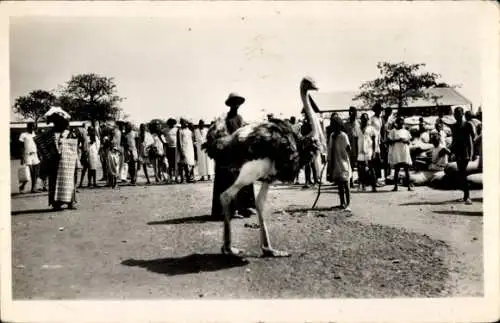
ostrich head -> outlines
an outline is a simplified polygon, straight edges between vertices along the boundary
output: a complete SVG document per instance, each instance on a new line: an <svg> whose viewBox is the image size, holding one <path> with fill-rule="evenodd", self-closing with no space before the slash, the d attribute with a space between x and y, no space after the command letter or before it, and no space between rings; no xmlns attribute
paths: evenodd
<svg viewBox="0 0 500 323"><path fill-rule="evenodd" d="M316 82L310 77L307 76L303 78L301 82L300 87L302 93L305 93L309 91L317 91L318 89L317 85L316 87Z"/></svg>

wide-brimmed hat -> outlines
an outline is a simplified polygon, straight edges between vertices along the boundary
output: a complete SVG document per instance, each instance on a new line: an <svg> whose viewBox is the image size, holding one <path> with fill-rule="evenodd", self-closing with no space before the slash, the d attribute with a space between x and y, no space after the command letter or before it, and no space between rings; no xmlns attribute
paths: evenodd
<svg viewBox="0 0 500 323"><path fill-rule="evenodd" d="M225 102L225 103L227 106L231 106L233 104L241 105L242 104L245 102L245 98L233 92L234 93L230 93L228 97Z"/></svg>
<svg viewBox="0 0 500 323"><path fill-rule="evenodd" d="M57 115L67 120L69 120L71 117L69 113L64 110L61 107L53 106L43 115L47 118L51 117L52 116Z"/></svg>

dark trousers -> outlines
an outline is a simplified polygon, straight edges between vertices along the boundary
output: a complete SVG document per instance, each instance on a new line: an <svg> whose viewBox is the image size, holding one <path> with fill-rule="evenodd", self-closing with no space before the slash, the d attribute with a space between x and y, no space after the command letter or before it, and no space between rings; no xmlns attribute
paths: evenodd
<svg viewBox="0 0 500 323"><path fill-rule="evenodd" d="M222 208L220 200L220 195L230 187L236 180L238 176L238 173L230 171L227 167L219 166L216 163L215 171L212 204L212 209L211 216L216 219L223 219ZM242 211L249 208L256 208L254 188L252 183L250 185L243 187L239 192L237 196L230 206L230 211L232 215L237 211Z"/></svg>
<svg viewBox="0 0 500 323"><path fill-rule="evenodd" d="M131 159L131 160L128 161L128 169L131 180L131 184L136 183L137 177L137 172L136 165L137 167L137 162Z"/></svg>
<svg viewBox="0 0 500 323"><path fill-rule="evenodd" d="M358 170L359 182L362 186L369 185L373 188L377 187L376 186L376 175L374 167L374 162L372 161L358 161Z"/></svg>
<svg viewBox="0 0 500 323"><path fill-rule="evenodd" d="M457 163L459 180L459 184L464 193L464 200L468 199L470 197L470 193L469 186L467 180L467 171L466 171L469 161L470 160L464 159L457 159Z"/></svg>
<svg viewBox="0 0 500 323"><path fill-rule="evenodd" d="M318 183L318 177L316 168L313 163L309 163L311 164L307 164L304 169L305 175L305 184L314 184ZM311 178L311 172L312 174L312 181Z"/></svg>

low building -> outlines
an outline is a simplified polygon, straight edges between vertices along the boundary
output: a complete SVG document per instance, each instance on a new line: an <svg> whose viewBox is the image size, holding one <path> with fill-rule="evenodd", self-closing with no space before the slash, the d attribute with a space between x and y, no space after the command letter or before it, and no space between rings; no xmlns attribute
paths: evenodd
<svg viewBox="0 0 500 323"><path fill-rule="evenodd" d="M472 102L466 98L455 89L448 87L443 87L439 88L432 88L426 90L430 98L421 98L408 102L408 105L402 108L398 111L403 117L422 116L424 117L437 116L440 111L445 115L451 114L455 107L460 106L467 110L472 111ZM336 112L343 118L347 118L349 107L354 106L360 111L370 111L371 107L364 105L362 101L354 99L358 92L310 92L310 103L314 111L320 114L322 118L329 118L332 112ZM392 108L397 109L397 105L393 105Z"/></svg>

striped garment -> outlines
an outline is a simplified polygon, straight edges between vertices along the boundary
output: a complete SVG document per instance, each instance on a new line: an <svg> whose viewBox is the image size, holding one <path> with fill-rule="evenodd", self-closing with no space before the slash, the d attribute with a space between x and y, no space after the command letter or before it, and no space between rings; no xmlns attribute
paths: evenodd
<svg viewBox="0 0 500 323"><path fill-rule="evenodd" d="M77 164L78 152L78 139L62 139L60 141L60 147L61 155L57 172L57 176L54 200L63 203L71 203L72 201L75 182L75 169Z"/></svg>

